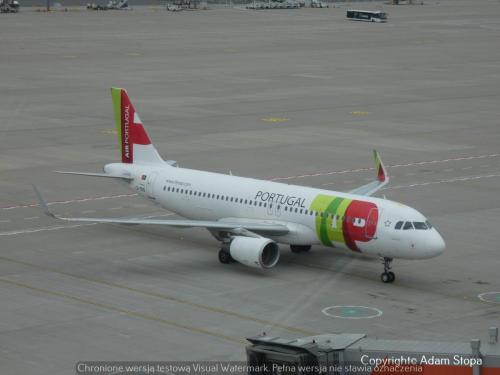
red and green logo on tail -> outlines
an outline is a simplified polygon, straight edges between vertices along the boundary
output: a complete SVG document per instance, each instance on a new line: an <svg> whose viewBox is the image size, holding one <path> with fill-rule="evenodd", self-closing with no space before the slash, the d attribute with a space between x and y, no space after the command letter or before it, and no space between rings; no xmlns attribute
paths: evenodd
<svg viewBox="0 0 500 375"><path fill-rule="evenodd" d="M141 121L133 106L125 89L117 88L112 88L111 91L114 110L115 121L118 137L118 141L121 146L121 157L123 163L133 163L134 148L134 144L143 145L148 145L152 143L143 126Z"/></svg>

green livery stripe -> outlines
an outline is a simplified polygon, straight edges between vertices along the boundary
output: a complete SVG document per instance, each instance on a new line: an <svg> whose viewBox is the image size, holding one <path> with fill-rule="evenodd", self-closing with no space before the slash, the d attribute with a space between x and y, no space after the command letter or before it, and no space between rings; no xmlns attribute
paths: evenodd
<svg viewBox="0 0 500 375"><path fill-rule="evenodd" d="M376 170L377 172L380 167L380 160L378 152L375 150L373 150L373 154L375 163Z"/></svg>
<svg viewBox="0 0 500 375"><path fill-rule="evenodd" d="M330 235L333 228L332 226L333 220L330 216L335 214L337 208L343 200L342 198L332 197L334 198L327 207L324 211L325 215L321 219L321 228L320 226L321 239L323 243L328 246L333 246L332 242L332 238Z"/></svg>
<svg viewBox="0 0 500 375"><path fill-rule="evenodd" d="M335 197L328 196L319 194L314 200L311 205L310 209L314 211L321 212L332 202ZM322 219L319 215L315 217L317 235L321 242L325 244L327 243L331 243L328 238L327 233L321 231L322 225Z"/></svg>
<svg viewBox="0 0 500 375"><path fill-rule="evenodd" d="M316 216L316 228L317 236L324 245L334 247L333 241L340 243L345 243L342 227L343 224L341 219L352 200L333 196L321 195L320 193L314 200L311 205L310 209L324 214L323 218L320 215ZM334 217L336 221L335 227L332 226Z"/></svg>
<svg viewBox="0 0 500 375"><path fill-rule="evenodd" d="M122 141L121 120L121 89L117 88L111 88L112 99L113 103L115 122L118 139L118 143L121 149L122 145Z"/></svg>
<svg viewBox="0 0 500 375"><path fill-rule="evenodd" d="M342 217L344 217L347 209L349 205L352 201L351 199L344 199L339 205L336 210L337 219L337 223L336 230L332 230L332 241L340 242L341 243L345 243L342 224L343 225Z"/></svg>

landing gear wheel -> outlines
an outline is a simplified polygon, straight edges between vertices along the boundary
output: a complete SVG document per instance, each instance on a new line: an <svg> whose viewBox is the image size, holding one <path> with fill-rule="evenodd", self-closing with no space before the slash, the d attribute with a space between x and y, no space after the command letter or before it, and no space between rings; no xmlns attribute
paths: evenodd
<svg viewBox="0 0 500 375"><path fill-rule="evenodd" d="M296 253L307 252L311 249L311 245L290 245L290 248L293 253Z"/></svg>
<svg viewBox="0 0 500 375"><path fill-rule="evenodd" d="M384 283L391 283L395 281L395 276L394 272L390 271L391 267L392 258L384 258L386 257L382 258L382 262L384 266L384 271L381 275L381 281Z"/></svg>
<svg viewBox="0 0 500 375"><path fill-rule="evenodd" d="M233 259L228 251L222 249L220 250L219 251L218 256L220 263L225 264L229 264L233 262Z"/></svg>
<svg viewBox="0 0 500 375"><path fill-rule="evenodd" d="M390 283L390 277L389 273L385 272L381 274L381 281L384 283Z"/></svg>

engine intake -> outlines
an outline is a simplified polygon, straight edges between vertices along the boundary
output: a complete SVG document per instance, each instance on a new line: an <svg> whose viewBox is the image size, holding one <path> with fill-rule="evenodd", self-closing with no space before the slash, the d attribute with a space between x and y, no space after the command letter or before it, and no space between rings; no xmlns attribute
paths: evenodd
<svg viewBox="0 0 500 375"><path fill-rule="evenodd" d="M263 268L265 269L274 267L279 262L280 253L278 245L272 240L265 238L258 238L238 236L231 241L229 251L232 258L240 263L250 267L259 268Z"/></svg>

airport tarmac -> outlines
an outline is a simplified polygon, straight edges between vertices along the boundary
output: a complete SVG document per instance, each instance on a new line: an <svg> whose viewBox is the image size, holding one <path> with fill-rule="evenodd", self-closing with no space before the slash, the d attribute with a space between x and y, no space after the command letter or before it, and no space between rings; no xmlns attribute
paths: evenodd
<svg viewBox="0 0 500 375"><path fill-rule="evenodd" d="M500 297L484 302L477 295L500 291L498 225L500 213L500 3L498 1L426 1L426 5L393 7L379 3L356 3L356 7L385 10L390 14L387 25L345 21L346 4L334 8L281 11L251 11L227 9L173 13L142 6L127 12L91 12L80 10L45 14L24 9L18 14L0 16L0 306L0 374L69 374L80 360L244 360L245 337L263 332L290 337L329 332L367 333L385 338L445 340L485 339L487 327L499 323ZM266 273L236 264L222 266L217 259L218 243L204 230L63 223L42 216L30 184L36 184L57 214L120 217L173 217L114 181L54 174L53 170L100 171L104 163L119 160L109 90L112 85L126 87L159 152L167 159L178 160L181 166L346 191L373 179L371 149L378 148L393 180L380 196L409 204L428 216L446 240L448 250L438 258L421 261L393 261L397 281L389 286L379 281L382 266L379 261L343 251L316 247L308 254L293 254L283 245L280 265ZM382 312L369 319L344 319L325 315L322 310L331 306L365 306Z"/></svg>

